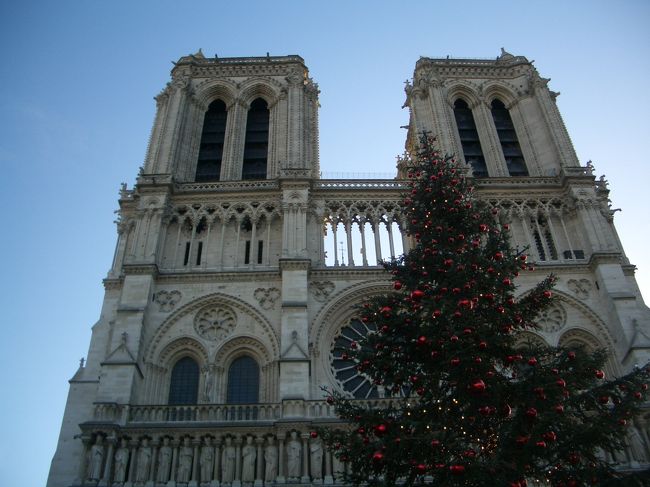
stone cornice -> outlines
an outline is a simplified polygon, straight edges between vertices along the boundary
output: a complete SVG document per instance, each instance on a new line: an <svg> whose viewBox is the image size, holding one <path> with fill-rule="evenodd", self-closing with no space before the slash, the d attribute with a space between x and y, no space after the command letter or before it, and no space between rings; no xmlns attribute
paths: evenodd
<svg viewBox="0 0 650 487"><path fill-rule="evenodd" d="M623 257L622 253L614 251L614 252L606 252L594 252L590 257L589 261L589 265L590 269L594 270L598 265L605 264L623 264Z"/></svg>

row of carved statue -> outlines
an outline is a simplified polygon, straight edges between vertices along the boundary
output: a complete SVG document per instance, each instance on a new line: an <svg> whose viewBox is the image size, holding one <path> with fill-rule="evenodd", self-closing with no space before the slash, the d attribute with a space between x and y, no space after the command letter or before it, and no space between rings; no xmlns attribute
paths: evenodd
<svg viewBox="0 0 650 487"><path fill-rule="evenodd" d="M235 487L242 485L269 485L275 483L324 483L331 483L342 478L344 466L336 457L325 451L323 442L316 433L300 434L294 430L286 436L267 435L263 436L244 435L217 437L207 435L200 437L185 436L175 439L165 435L155 440L146 436L136 439L126 437L106 439L104 434L96 433L93 441L89 443L86 457L85 482L90 485L122 485L126 486L167 484L169 482L194 485L231 485Z"/></svg>

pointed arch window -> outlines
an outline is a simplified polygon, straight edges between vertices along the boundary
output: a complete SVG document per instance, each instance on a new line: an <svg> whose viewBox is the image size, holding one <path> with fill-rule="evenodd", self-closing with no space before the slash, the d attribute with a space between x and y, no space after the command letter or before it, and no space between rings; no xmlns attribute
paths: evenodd
<svg viewBox="0 0 650 487"><path fill-rule="evenodd" d="M259 402L259 367L256 361L250 356L242 356L233 361L228 372L227 403L232 404L250 404Z"/></svg>
<svg viewBox="0 0 650 487"><path fill-rule="evenodd" d="M454 115L456 120L459 136L464 157L467 164L471 165L473 171L473 175L477 177L484 177L488 176L486 164L472 112L467 103L461 99L457 99L454 103Z"/></svg>
<svg viewBox="0 0 650 487"><path fill-rule="evenodd" d="M243 164L242 169L242 179L265 179L267 174L268 143L269 133L269 110L266 101L261 98L257 98L251 104L247 117Z"/></svg>
<svg viewBox="0 0 650 487"><path fill-rule="evenodd" d="M491 111L497 133L510 176L528 176L528 173L522 151L521 150L516 132L509 111L501 100L496 99L491 102Z"/></svg>
<svg viewBox="0 0 650 487"><path fill-rule="evenodd" d="M221 169L227 117L227 111L225 103L221 100L215 100L209 106L205 114L198 158L195 181L219 181Z"/></svg>
<svg viewBox="0 0 650 487"><path fill-rule="evenodd" d="M199 374L199 367L196 361L190 357L184 357L177 361L172 370L171 377L168 403L172 405L191 404L196 404L198 396Z"/></svg>

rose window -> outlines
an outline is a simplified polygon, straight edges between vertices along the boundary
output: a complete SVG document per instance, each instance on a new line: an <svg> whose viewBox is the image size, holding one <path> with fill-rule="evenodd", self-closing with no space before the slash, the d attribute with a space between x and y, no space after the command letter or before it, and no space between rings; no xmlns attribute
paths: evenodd
<svg viewBox="0 0 650 487"><path fill-rule="evenodd" d="M381 392L368 376L362 373L357 370L357 362L348 356L353 343L359 344L365 338L368 333L373 333L376 329L375 324L366 324L357 319L352 319L346 326L342 327L334 339L330 353L330 360L334 377L341 388L350 396L358 399L377 398L383 395L383 387Z"/></svg>

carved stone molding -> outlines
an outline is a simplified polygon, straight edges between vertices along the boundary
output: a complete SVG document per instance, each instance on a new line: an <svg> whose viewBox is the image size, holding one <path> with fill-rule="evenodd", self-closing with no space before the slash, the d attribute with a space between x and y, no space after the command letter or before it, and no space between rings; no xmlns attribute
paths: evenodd
<svg viewBox="0 0 650 487"><path fill-rule="evenodd" d="M236 315L232 309L224 305L215 305L204 308L197 313L194 322L195 331L203 338L212 341L221 341L232 333L237 323Z"/></svg>
<svg viewBox="0 0 650 487"><path fill-rule="evenodd" d="M328 298L335 288L335 284L330 281L314 281L310 283L309 288L315 300L321 302L325 302Z"/></svg>
<svg viewBox="0 0 650 487"><path fill-rule="evenodd" d="M259 302L261 307L266 310L273 309L277 300L280 296L280 290L274 287L270 288L257 288L254 292L254 298Z"/></svg>
<svg viewBox="0 0 650 487"><path fill-rule="evenodd" d="M163 290L155 293L155 302L159 304L159 310L163 312L171 312L182 297L182 293L177 290L167 291Z"/></svg>
<svg viewBox="0 0 650 487"><path fill-rule="evenodd" d="M587 279L570 279L567 284L568 289L573 292L575 296L583 300L587 299L589 297L592 287L591 282Z"/></svg>

